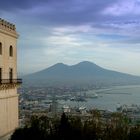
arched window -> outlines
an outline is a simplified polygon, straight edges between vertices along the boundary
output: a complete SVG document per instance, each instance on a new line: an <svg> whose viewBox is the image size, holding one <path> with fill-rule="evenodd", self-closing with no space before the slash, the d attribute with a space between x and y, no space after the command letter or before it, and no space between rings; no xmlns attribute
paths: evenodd
<svg viewBox="0 0 140 140"><path fill-rule="evenodd" d="M0 55L2 55L2 43L0 41Z"/></svg>
<svg viewBox="0 0 140 140"><path fill-rule="evenodd" d="M13 46L10 46L9 51L9 56L12 57L13 55Z"/></svg>

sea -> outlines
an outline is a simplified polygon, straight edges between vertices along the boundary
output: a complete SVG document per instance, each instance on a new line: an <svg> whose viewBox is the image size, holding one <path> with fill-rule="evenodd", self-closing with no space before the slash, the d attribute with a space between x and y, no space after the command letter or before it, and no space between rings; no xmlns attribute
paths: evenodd
<svg viewBox="0 0 140 140"><path fill-rule="evenodd" d="M125 104L126 105L130 106L134 104L136 105L140 105L140 85L134 85L130 86L119 86L108 88L104 88L96 90L90 90L86 92L86 95L90 96L90 98L86 98L86 101L80 102L82 101L69 101L71 100L65 101L60 101L59 103L62 105L66 105L72 108L73 107L86 107L88 109L97 109L101 110L116 111L116 109L118 105L120 106ZM93 96L96 95L95 97Z"/></svg>

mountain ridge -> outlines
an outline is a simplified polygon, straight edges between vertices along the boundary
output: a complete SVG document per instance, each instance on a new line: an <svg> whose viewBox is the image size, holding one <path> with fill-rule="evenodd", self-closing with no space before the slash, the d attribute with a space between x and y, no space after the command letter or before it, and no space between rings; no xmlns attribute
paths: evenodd
<svg viewBox="0 0 140 140"><path fill-rule="evenodd" d="M23 77L24 80L30 82L33 80L35 85L35 81L40 81L50 85L51 82L51 85L55 85L56 83L62 85L66 84L67 85L75 84L77 85L82 83L84 86L84 84L86 85L94 83L105 84L115 84L116 82L116 86L118 84L135 84L140 83L140 77L129 74L119 72L111 70L106 69L99 66L94 63L88 61L84 61L77 64L73 65L70 66L62 63L58 63L46 69L40 71Z"/></svg>

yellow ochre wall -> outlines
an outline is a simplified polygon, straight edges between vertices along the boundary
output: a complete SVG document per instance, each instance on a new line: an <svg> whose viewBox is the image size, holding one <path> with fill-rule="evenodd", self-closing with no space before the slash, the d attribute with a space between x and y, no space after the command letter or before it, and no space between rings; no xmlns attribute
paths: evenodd
<svg viewBox="0 0 140 140"><path fill-rule="evenodd" d="M2 55L0 55L0 68L2 68L2 79L9 79L9 69L12 68L13 70L13 79L17 79L17 51L16 47L18 35L16 32L15 27L14 25L1 19L0 20L0 41L2 44ZM15 130L18 126L18 99L17 88L16 84L12 85L10 83L5 86L4 87L1 83L0 86L0 138L5 135ZM9 50L11 44L13 48L13 55L11 58L9 55Z"/></svg>

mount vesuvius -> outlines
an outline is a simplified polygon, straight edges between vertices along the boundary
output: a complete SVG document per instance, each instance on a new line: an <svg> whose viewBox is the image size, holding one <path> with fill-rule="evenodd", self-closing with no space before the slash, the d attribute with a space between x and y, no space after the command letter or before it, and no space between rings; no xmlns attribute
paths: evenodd
<svg viewBox="0 0 140 140"><path fill-rule="evenodd" d="M118 72L110 70L105 69L93 63L86 61L82 62L81 62L75 65L69 66L62 63L58 63L48 68L43 70L23 77L24 82L35 86L85 86L106 85L104 86L113 85L125 85L136 84L140 84L140 77L128 74Z"/></svg>

